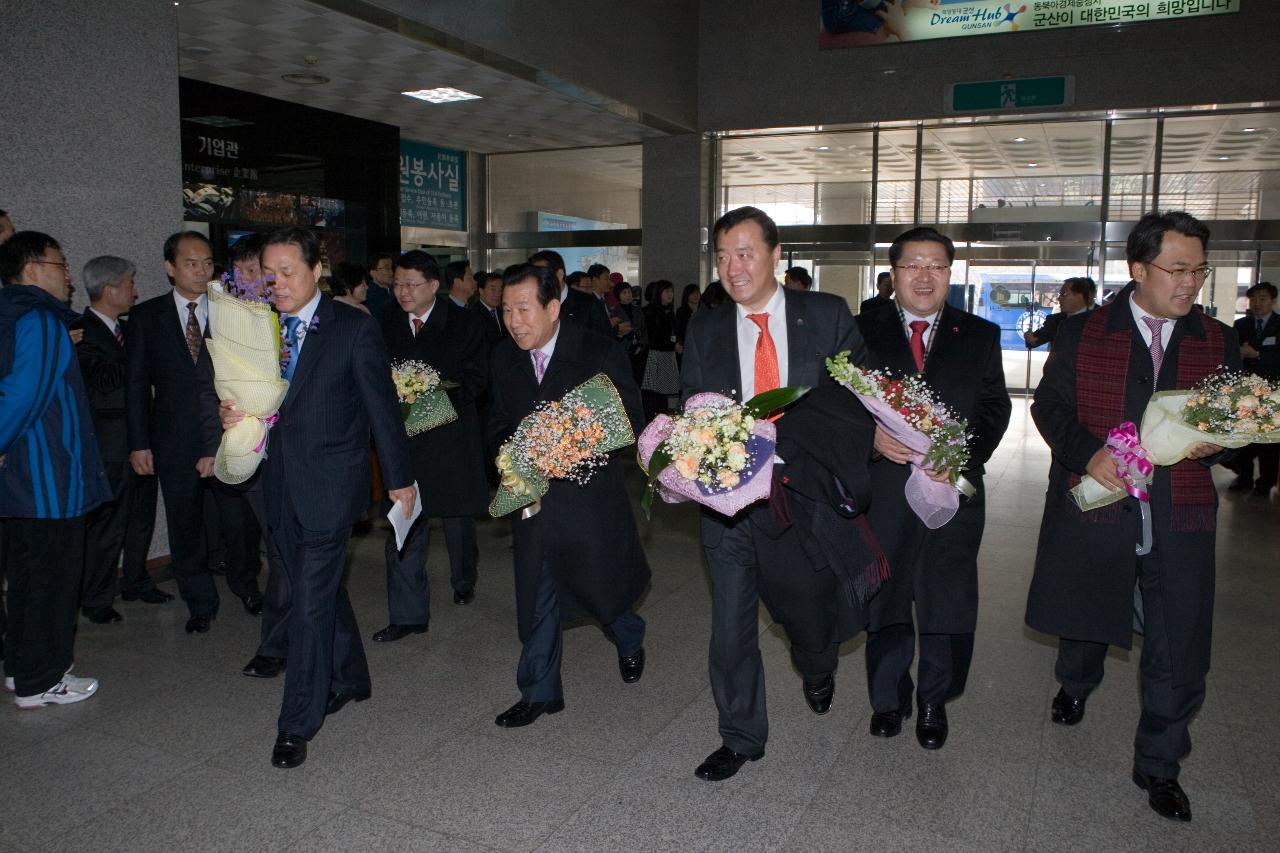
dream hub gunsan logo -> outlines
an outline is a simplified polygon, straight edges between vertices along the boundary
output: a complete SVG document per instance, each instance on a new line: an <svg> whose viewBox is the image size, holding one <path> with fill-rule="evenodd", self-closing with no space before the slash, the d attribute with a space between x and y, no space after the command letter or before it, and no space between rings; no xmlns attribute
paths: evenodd
<svg viewBox="0 0 1280 853"><path fill-rule="evenodd" d="M962 30L993 30L1008 22L1011 31L1017 31L1019 26L1015 19L1028 9L1024 3L1015 10L1012 3L1005 3L1002 8L985 8L975 4L970 0L950 0L942 9L932 12L930 26L949 25L959 25Z"/></svg>

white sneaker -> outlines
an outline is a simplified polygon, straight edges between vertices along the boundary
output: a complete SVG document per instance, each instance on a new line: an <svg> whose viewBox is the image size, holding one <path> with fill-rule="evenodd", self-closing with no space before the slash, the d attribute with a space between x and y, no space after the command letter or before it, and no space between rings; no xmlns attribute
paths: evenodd
<svg viewBox="0 0 1280 853"><path fill-rule="evenodd" d="M95 694L100 684L95 678L84 678L65 675L61 681L43 693L33 696L15 696L14 703L20 709L34 709L50 704L70 704L86 700Z"/></svg>

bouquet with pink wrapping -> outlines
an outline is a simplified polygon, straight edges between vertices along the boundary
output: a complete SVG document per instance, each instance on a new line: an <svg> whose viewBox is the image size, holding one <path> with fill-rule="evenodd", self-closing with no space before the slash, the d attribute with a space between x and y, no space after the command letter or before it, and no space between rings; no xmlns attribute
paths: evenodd
<svg viewBox="0 0 1280 853"><path fill-rule="evenodd" d="M637 441L641 464L648 473L648 482L640 505L649 518L655 491L667 504L692 500L728 517L734 515L750 504L770 497L777 428L766 417L798 399L808 388L783 388L765 392L741 405L723 394L707 392L689 397L681 414L674 416L660 415L645 429Z"/></svg>
<svg viewBox="0 0 1280 853"><path fill-rule="evenodd" d="M937 529L949 522L958 510L960 493L972 497L977 491L960 473L967 467L970 456L966 421L955 417L939 400L920 376L897 378L883 372L859 368L848 360L848 352L843 352L826 360L827 369L837 383L856 394L882 430L917 453L905 489L906 501L928 529ZM949 472L949 482L938 482L926 474L928 470Z"/></svg>

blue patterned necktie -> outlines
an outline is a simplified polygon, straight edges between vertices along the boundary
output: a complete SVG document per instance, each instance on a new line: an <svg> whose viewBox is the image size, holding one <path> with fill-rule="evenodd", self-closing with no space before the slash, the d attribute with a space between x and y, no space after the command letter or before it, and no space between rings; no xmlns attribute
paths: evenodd
<svg viewBox="0 0 1280 853"><path fill-rule="evenodd" d="M289 355L288 363L282 368L281 376L287 381L291 381L296 368L298 359L297 330L301 323L300 317L294 316L286 316L282 318L285 326L284 342Z"/></svg>

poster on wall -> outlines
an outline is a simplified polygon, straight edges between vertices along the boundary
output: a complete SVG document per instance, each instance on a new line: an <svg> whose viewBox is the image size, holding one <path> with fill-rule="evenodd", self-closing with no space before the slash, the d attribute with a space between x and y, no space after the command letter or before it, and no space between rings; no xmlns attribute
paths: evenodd
<svg viewBox="0 0 1280 853"><path fill-rule="evenodd" d="M1162 20L1185 20L1197 17L1239 12L1241 0L1026 0L1011 2L996 0L821 0L820 48L829 49L980 35L1031 32L1082 26L1137 23Z"/></svg>
<svg viewBox="0 0 1280 853"><path fill-rule="evenodd" d="M424 143L401 139L399 166L400 222L402 227L422 227L466 231L466 154L462 151L441 148Z"/></svg>
<svg viewBox="0 0 1280 853"><path fill-rule="evenodd" d="M584 271L593 264L600 263L614 271L622 271L628 268L628 248L624 246L602 247L559 247L555 250L563 257L568 274L578 270ZM593 230L615 230L627 228L624 224L608 222L539 211L534 216L534 230L553 232Z"/></svg>

